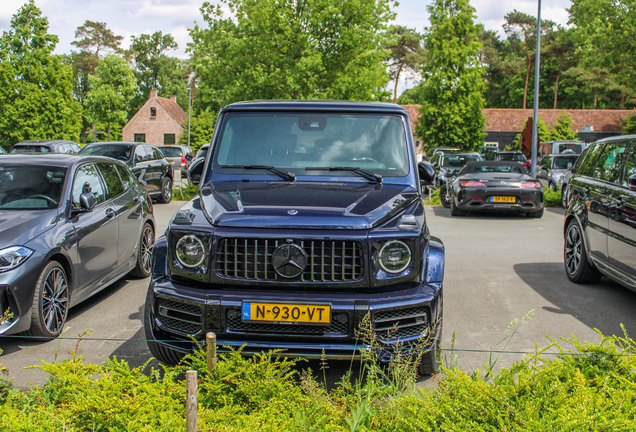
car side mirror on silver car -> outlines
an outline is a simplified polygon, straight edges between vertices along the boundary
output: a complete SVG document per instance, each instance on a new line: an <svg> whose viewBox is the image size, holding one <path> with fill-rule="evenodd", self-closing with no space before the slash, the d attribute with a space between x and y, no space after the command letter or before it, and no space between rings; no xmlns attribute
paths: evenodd
<svg viewBox="0 0 636 432"><path fill-rule="evenodd" d="M80 195L80 199L81 209L84 211L91 211L95 205L96 201L95 197L94 197L93 193L89 192L85 192Z"/></svg>
<svg viewBox="0 0 636 432"><path fill-rule="evenodd" d="M188 180L193 184L198 184L200 183L205 161L205 158L201 158L201 159L194 161L191 165L187 172Z"/></svg>
<svg viewBox="0 0 636 432"><path fill-rule="evenodd" d="M630 191L636 191L636 174L634 174L630 176L628 180L628 184Z"/></svg>

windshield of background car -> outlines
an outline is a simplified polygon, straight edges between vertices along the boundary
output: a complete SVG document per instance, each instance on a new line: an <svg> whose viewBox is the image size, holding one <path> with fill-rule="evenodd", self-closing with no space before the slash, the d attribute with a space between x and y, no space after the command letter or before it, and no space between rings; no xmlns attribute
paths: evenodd
<svg viewBox="0 0 636 432"><path fill-rule="evenodd" d="M181 148L177 147L158 147L165 157L181 157L183 153Z"/></svg>
<svg viewBox="0 0 636 432"><path fill-rule="evenodd" d="M553 165L552 168L555 169L571 169L574 165L577 159L578 159L578 154L577 156L559 157L555 157L553 161Z"/></svg>
<svg viewBox="0 0 636 432"><path fill-rule="evenodd" d="M19 165L2 164L0 168L0 210L35 210L57 208L60 201L67 169L62 167Z"/></svg>
<svg viewBox="0 0 636 432"><path fill-rule="evenodd" d="M479 156L475 155L444 155L441 166L445 168L457 169L463 167L468 162L476 161L480 161L483 159Z"/></svg>
<svg viewBox="0 0 636 432"><path fill-rule="evenodd" d="M482 166L474 166L475 173L506 173L521 174L522 172L520 168L515 166L499 165L484 165Z"/></svg>
<svg viewBox="0 0 636 432"><path fill-rule="evenodd" d="M80 152L81 154L97 156L104 156L109 157L120 160L126 162L130 160L131 153L133 145L97 145L91 145L83 148Z"/></svg>
<svg viewBox="0 0 636 432"><path fill-rule="evenodd" d="M502 161L510 161L525 162L527 161L526 157L522 154L499 154L499 160Z"/></svg>
<svg viewBox="0 0 636 432"><path fill-rule="evenodd" d="M261 165L272 166L301 175L317 176L334 175L328 171L328 167L358 167L388 177L403 177L409 173L409 165L404 124L402 116L381 114L307 113L231 113L225 116L214 153L214 172L244 174L245 170L234 168L220 168L227 165ZM353 172L339 171L337 176L356 176ZM306 167L325 167L326 170L305 170Z"/></svg>
<svg viewBox="0 0 636 432"><path fill-rule="evenodd" d="M16 146L12 149L11 153L46 153L51 152L50 148L44 146L30 145L26 145L24 146Z"/></svg>
<svg viewBox="0 0 636 432"><path fill-rule="evenodd" d="M568 143L570 144L559 144L559 147L558 152L561 153L566 150L571 150L575 152L573 153L579 154L582 152L583 148L582 144L572 143Z"/></svg>

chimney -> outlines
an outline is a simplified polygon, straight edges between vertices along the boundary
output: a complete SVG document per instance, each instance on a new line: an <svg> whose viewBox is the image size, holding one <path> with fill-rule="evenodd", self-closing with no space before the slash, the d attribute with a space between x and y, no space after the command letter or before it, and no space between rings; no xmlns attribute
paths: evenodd
<svg viewBox="0 0 636 432"><path fill-rule="evenodd" d="M155 90L150 90L150 99L156 99L157 97L158 90L154 89Z"/></svg>
<svg viewBox="0 0 636 432"><path fill-rule="evenodd" d="M171 95L170 98L170 100L174 102L175 103L177 102L176 95Z"/></svg>

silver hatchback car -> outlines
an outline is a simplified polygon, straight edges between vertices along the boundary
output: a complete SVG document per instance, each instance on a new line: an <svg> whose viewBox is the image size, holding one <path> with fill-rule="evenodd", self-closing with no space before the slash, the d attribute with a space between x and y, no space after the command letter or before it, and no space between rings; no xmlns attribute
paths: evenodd
<svg viewBox="0 0 636 432"><path fill-rule="evenodd" d="M563 187L565 176L574 166L579 156L578 154L551 154L543 157L537 171L537 178L547 181L548 185L552 191L556 191Z"/></svg>

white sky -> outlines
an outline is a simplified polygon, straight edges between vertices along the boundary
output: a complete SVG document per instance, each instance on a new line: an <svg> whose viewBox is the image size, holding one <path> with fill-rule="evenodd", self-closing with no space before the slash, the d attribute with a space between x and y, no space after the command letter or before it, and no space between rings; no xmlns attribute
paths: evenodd
<svg viewBox="0 0 636 432"><path fill-rule="evenodd" d="M186 58L185 48L190 39L188 29L197 21L200 25L204 24L199 8L204 1L198 0L35 0L35 4L49 20L49 32L58 35L59 41L55 53L69 53L73 47L69 44L75 40L74 31L87 20L103 22L118 35L124 36L123 48L127 48L130 42L130 36L144 33L149 34L159 31L172 34L179 45L179 49L169 54ZM505 15L515 9L536 16L537 0L472 0L471 4L477 9L478 23L483 23L486 29L495 30L503 35L502 24ZM402 0L396 9L397 15L395 23L413 28L421 32L428 24L428 14L426 8L431 0ZM551 20L562 25L567 24L568 14L566 10L571 4L570 0L553 0L542 4L542 18ZM26 1L22 0L0 0L0 32L8 30L11 18ZM210 3L218 3L218 0L210 0ZM406 86L402 82L400 91ZM410 82L406 87L412 87Z"/></svg>

